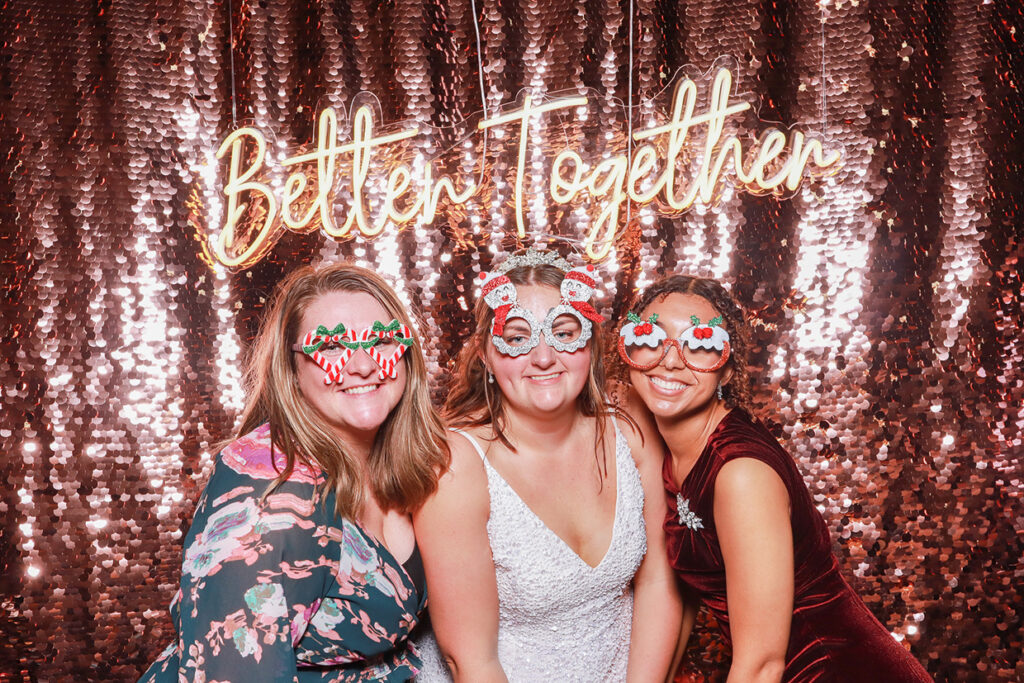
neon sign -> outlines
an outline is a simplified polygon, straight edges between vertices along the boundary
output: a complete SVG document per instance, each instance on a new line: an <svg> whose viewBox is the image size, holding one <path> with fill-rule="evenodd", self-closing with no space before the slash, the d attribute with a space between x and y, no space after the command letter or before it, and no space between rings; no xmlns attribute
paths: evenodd
<svg viewBox="0 0 1024 683"><path fill-rule="evenodd" d="M580 96L537 101L527 94L516 107L479 122L476 129L515 144L514 180L511 191L517 236L526 237L526 177L547 171L547 199L559 206L587 206L592 218L583 242L588 257L599 261L607 256L621 227L626 201L638 207L652 205L661 213L682 214L697 202L712 204L727 181L747 193L784 195L795 191L805 177L817 177L833 171L842 159L839 150L826 150L821 141L796 130L767 129L754 141L749 131L727 132L739 115L752 109L748 101L731 102L732 73L721 67L714 74L704 109L698 110L698 84L689 77L677 82L664 120L634 130L632 154L606 154L595 163L588 162L583 152L564 143L547 165L527 164L535 129L587 106L589 98ZM371 105L357 107L351 118L351 137L346 141L339 141L337 113L329 107L320 112L315 149L275 161L269 156L267 138L254 127L242 127L229 134L218 149L217 159L228 157L223 226L211 240L213 256L226 266L245 268L262 258L283 229L306 233L319 228L331 238L372 237L412 221L432 226L443 202L453 211L480 194L486 180L487 156L482 154L472 173L445 175L436 172L440 159L413 158L409 145L423 135L415 126L378 134ZM275 185L268 177L287 177Z"/></svg>

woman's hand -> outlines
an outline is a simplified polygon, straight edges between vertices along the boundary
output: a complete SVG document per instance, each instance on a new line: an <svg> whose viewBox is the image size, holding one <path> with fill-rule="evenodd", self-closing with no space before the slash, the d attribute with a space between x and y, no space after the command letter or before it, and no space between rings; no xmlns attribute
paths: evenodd
<svg viewBox="0 0 1024 683"><path fill-rule="evenodd" d="M777 683L783 676L793 607L794 583L794 555L788 492L778 474L768 465L754 458L744 457L727 462L720 470L715 483L714 502L714 519L725 566L727 601L732 638L733 658L727 683Z"/></svg>
<svg viewBox="0 0 1024 683"><path fill-rule="evenodd" d="M507 681L497 655L498 615L498 599L494 567L486 527L490 509L486 471L480 457L467 439L453 433L449 440L452 458L449 470L440 480L437 491L414 516L415 533L423 561L428 586L430 618L436 639L456 683L464 681L488 683Z"/></svg>

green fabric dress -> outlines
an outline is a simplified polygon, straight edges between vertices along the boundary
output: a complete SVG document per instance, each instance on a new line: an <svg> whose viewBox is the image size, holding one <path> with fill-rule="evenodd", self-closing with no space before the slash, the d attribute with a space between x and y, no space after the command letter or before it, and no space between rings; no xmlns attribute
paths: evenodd
<svg viewBox="0 0 1024 683"><path fill-rule="evenodd" d="M269 425L262 426L228 446L218 457L212 475L198 505L184 547L180 587L169 608L178 635L140 679L145 682L214 681L405 681L415 676L420 660L408 641L427 599L400 563L385 548L354 523L335 514L335 493L322 491L323 474L303 465L261 502L260 498L279 473L271 459ZM274 448L278 469L284 457Z"/></svg>

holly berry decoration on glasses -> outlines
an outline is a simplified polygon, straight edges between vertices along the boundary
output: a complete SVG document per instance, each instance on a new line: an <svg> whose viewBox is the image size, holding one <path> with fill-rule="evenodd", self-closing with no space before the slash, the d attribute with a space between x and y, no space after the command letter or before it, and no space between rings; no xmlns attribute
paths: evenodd
<svg viewBox="0 0 1024 683"><path fill-rule="evenodd" d="M635 369L645 371L652 369L662 362L671 348L675 347L685 366L696 372L713 372L724 366L730 355L729 335L722 325L722 316L717 316L704 325L696 315L690 316L690 326L684 329L678 338L669 338L667 333L658 322L657 314L651 315L646 321L630 311L627 315L627 321L620 330L618 348L620 356L626 364Z"/></svg>

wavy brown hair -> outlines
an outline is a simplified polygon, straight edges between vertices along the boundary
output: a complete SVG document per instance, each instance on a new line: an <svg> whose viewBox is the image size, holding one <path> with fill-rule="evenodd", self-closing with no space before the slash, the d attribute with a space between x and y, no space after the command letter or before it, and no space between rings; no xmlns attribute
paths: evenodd
<svg viewBox="0 0 1024 683"><path fill-rule="evenodd" d="M450 460L445 429L430 403L425 360L419 343L413 344L402 358L407 370L405 387L399 401L379 429L372 445L366 472L319 413L303 396L297 381L296 362L301 360L291 347L300 337L299 323L312 301L329 292L364 292L378 301L389 315L412 328L411 318L389 284L371 270L344 263L319 268L305 267L296 270L278 285L264 316L246 368L247 401L238 434L243 435L269 421L272 446L285 454L285 465L269 490L288 479L298 462L321 469L326 477L325 487L335 490L337 514L354 520L364 505L364 481L368 477L373 495L383 507L408 512L416 510L436 489L439 476L447 469Z"/></svg>
<svg viewBox="0 0 1024 683"><path fill-rule="evenodd" d="M490 343L490 330L495 314L481 296L475 304L475 329L456 357L444 413L451 426L463 428L489 425L495 437L511 450L516 450L505 434L506 422L504 400L497 383L491 384L487 381L487 371L483 359L484 344ZM599 470L603 479L607 474L607 463L604 456L604 431L606 418L617 416L634 426L634 420L608 402L604 393L605 375L603 363L604 347L603 332L600 325L592 324L592 337L587 344L592 352L587 381L576 400L578 413L588 417L595 417L595 430L596 456L600 457ZM537 285L559 289L566 273L552 265L542 265L514 267L505 274L515 286Z"/></svg>
<svg viewBox="0 0 1024 683"><path fill-rule="evenodd" d="M751 377L748 365L750 349L750 330L742 309L730 293L717 280L686 275L670 275L657 280L642 293L631 309L639 314L657 300L674 293L695 295L705 299L722 315L725 330L729 333L730 357L727 364L734 370L731 380L722 386L724 400L729 406L742 408L748 412L752 410L752 396Z"/></svg>

